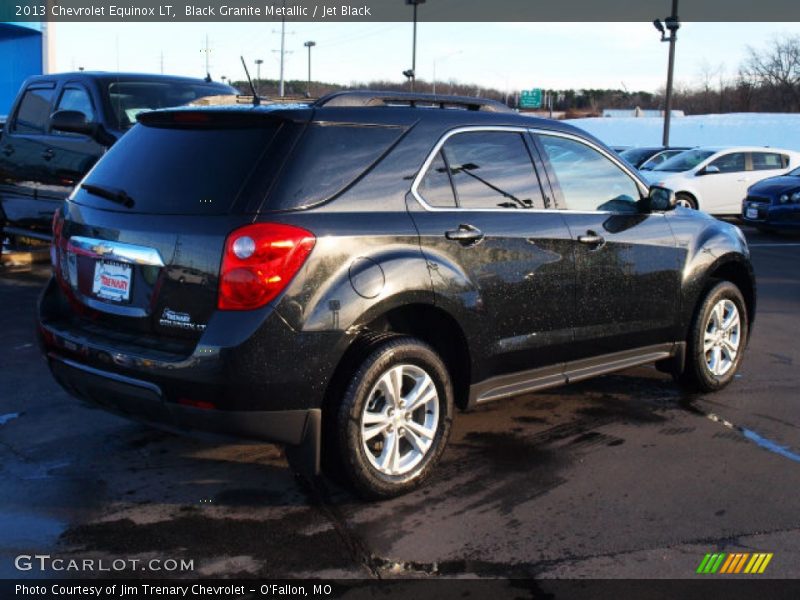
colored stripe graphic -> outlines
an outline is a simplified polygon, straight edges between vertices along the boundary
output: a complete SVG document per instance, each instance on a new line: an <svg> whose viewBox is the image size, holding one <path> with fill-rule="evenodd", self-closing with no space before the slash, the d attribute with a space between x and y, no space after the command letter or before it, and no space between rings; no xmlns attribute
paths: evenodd
<svg viewBox="0 0 800 600"><path fill-rule="evenodd" d="M696 571L699 574L738 574L742 573L747 574L762 574L773 557L773 553L706 553Z"/></svg>

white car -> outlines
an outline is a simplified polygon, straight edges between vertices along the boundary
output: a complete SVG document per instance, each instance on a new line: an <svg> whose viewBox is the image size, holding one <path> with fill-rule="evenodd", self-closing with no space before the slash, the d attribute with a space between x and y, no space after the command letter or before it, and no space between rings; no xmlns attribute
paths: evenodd
<svg viewBox="0 0 800 600"><path fill-rule="evenodd" d="M650 183L674 190L679 204L717 215L737 215L741 213L743 201L747 194L748 187L763 179L783 174L800 165L800 152L764 147L699 147L674 156L652 170L641 172Z"/></svg>

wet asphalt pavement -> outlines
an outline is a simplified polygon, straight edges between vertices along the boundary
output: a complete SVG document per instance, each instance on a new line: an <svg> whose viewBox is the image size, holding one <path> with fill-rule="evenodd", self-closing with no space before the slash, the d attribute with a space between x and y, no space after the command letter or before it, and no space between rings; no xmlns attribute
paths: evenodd
<svg viewBox="0 0 800 600"><path fill-rule="evenodd" d="M433 479L423 489L399 499L368 505L332 482L308 487L292 475L280 450L272 446L216 445L173 436L81 406L53 382L33 340L34 302L47 270L24 274L0 273L0 577L43 576L39 572L16 572L12 559L19 554L47 553L64 558L193 559L193 576L411 577L445 575L508 577L691 577L705 552L773 552L768 571L774 577L800 577L800 317L800 237L767 236L748 230L760 294L757 321L740 377L727 389L715 395L686 396L667 377L649 366L499 403L456 417L451 443Z"/></svg>

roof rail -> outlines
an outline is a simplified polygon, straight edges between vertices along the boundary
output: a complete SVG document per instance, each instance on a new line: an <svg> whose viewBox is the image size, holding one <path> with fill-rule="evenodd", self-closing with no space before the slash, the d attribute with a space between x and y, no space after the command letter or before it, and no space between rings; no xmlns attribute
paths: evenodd
<svg viewBox="0 0 800 600"><path fill-rule="evenodd" d="M507 106L497 101L481 98L458 96L386 91L354 90L348 91L333 92L320 98L311 105L315 107L359 107L390 106L394 105L416 107L460 108L475 111L498 112L514 112Z"/></svg>

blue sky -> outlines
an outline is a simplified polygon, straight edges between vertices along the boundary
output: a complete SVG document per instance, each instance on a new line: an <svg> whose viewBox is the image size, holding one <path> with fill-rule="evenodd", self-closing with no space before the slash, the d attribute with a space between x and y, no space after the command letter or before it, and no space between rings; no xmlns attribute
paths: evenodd
<svg viewBox="0 0 800 600"><path fill-rule="evenodd" d="M513 91L535 87L556 88L622 88L652 91L664 86L668 45L659 42L659 35L650 23L421 23L418 27L417 78L432 80L435 61L437 81L453 80ZM270 23L58 23L53 28L57 70L114 70L160 72L163 51L165 73L195 76L205 75L203 47L206 34L209 38L212 77L244 78L238 55L244 55L255 78L255 58L263 59L262 78L277 78L279 68L280 24ZM312 56L313 78L338 83L384 79L400 80L411 62L411 23L306 23L286 22L286 79L305 79L307 72L306 40L317 41ZM725 77L733 77L749 46L765 48L776 35L800 35L800 23L684 23L679 32L676 61L677 84L698 84L704 71L721 72Z"/></svg>

